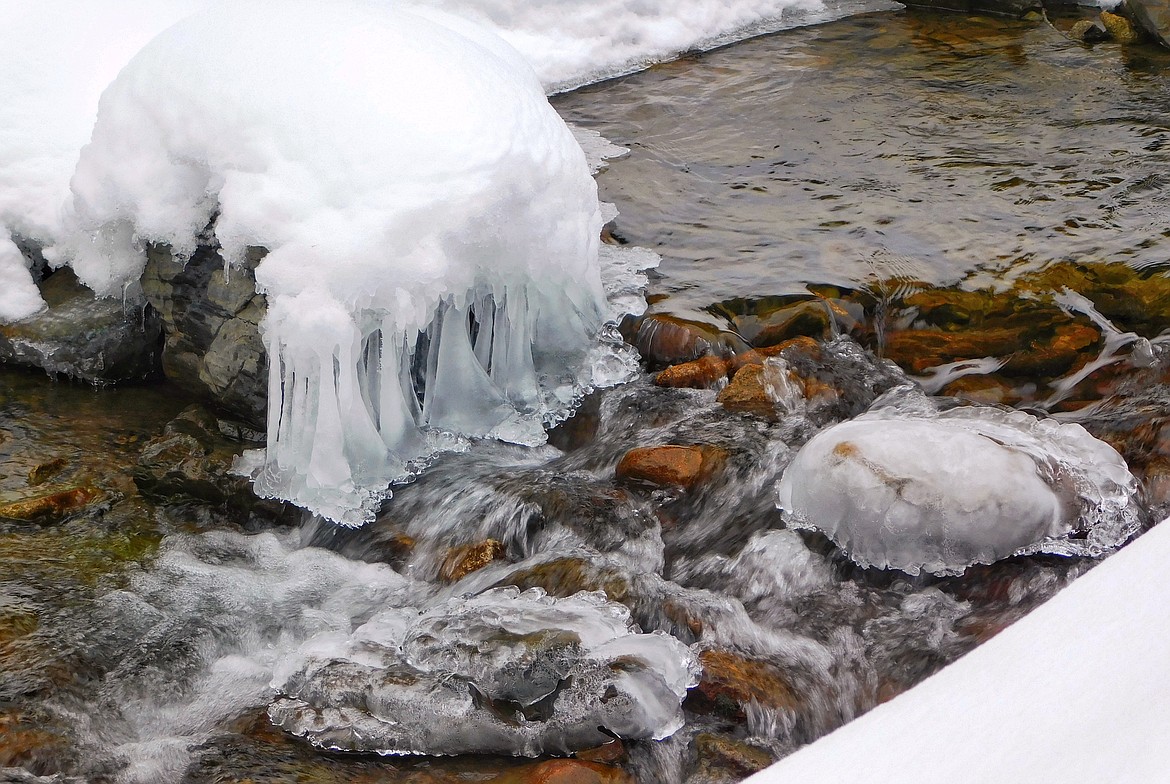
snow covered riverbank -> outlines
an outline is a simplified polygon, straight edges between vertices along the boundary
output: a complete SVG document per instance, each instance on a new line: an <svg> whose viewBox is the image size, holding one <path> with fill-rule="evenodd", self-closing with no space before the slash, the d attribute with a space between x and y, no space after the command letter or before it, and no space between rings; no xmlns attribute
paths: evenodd
<svg viewBox="0 0 1170 784"><path fill-rule="evenodd" d="M881 706L748 780L752 784L843 782L861 779L878 784L922 778L955 784L1017 781L1098 784L1102 782L1151 782L1163 779L1166 763L1159 750L1170 722L1170 626L1165 598L1170 594L1170 525L1163 522L1000 634L908 692Z"/></svg>

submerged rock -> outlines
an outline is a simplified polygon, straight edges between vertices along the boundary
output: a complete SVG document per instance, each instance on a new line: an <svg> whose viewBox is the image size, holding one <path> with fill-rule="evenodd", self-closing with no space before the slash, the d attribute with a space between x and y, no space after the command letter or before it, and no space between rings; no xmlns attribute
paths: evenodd
<svg viewBox="0 0 1170 784"><path fill-rule="evenodd" d="M638 634L626 609L593 592L556 600L537 590L501 588L468 598L452 598L426 608L387 608L342 640L331 634L309 642L284 670L282 695L268 710L274 723L325 748L397 754L501 753L534 756L544 753L566 753L598 746L611 738L666 738L684 724L680 702L696 679L697 664L688 647L664 633Z"/></svg>
<svg viewBox="0 0 1170 784"><path fill-rule="evenodd" d="M41 286L41 294L49 307L24 320L0 326L0 362L36 368L95 384L142 379L158 371L161 335L159 320L150 308L126 307L121 299L96 297L91 290L80 284L71 270L61 270L47 278Z"/></svg>
<svg viewBox="0 0 1170 784"><path fill-rule="evenodd" d="M47 524L60 522L93 506L104 499L104 493L95 487L87 485L65 489L0 505L0 518Z"/></svg>
<svg viewBox="0 0 1170 784"><path fill-rule="evenodd" d="M1140 528L1143 516L1138 503L1138 483L1118 453L1078 425L1038 419L1026 413L987 407L963 407L940 411L926 398L897 407L885 406L822 431L802 448L780 479L778 504L790 527L816 529L828 535L859 565L898 569L909 573L960 574L969 565L992 562L1013 555L1047 553L1096 557L1119 547Z"/></svg>

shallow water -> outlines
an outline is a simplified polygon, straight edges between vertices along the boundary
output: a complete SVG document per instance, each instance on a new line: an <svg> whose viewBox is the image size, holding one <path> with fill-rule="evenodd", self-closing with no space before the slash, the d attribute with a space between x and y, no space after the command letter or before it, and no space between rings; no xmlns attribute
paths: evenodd
<svg viewBox="0 0 1170 784"><path fill-rule="evenodd" d="M0 764L97 781L522 781L524 760L487 756L392 758L323 751L272 727L264 710L277 695L276 674L305 661L301 646L322 633L337 635L340 660L375 638L350 636L389 608L416 607L440 618L447 603L500 586L541 589L556 597L601 589L645 631L659 630L687 645L723 684L694 691L684 706L685 726L667 741L630 741L615 759L641 782L727 782L747 775L746 756L780 757L916 683L1019 617L1090 566L1092 561L1045 556L1010 559L945 579L860 569L822 535L782 530L774 486L796 449L823 426L861 413L876 396L907 381L904 374L843 337L808 371L838 391L831 403L804 406L775 421L725 413L712 390L656 388L647 377L596 395L539 450L481 443L441 459L415 483L401 487L373 525L352 531L310 521L298 527L203 502L161 503L142 494L134 479L144 444L193 401L167 386L90 390L11 370L0 370L0 503L68 487L94 487L99 499L56 523L12 520L0 524ZM618 205L617 235L665 256L651 293L657 310L691 316L722 300L802 292L806 283L862 284L888 278L998 286L1065 260L1121 262L1152 271L1166 265L1170 54L1148 47L1083 47L1043 23L906 13L861 17L751 41L555 99L563 115L633 149L601 175L602 196ZM1106 403L1075 413L1096 433L1129 439L1137 419L1159 424L1170 360L1156 343ZM615 465L629 448L662 443L710 445L720 450L722 466L691 492L616 480ZM1159 429L1130 452L1157 463ZM480 568L461 577L461 547L483 555Z"/></svg>
<svg viewBox="0 0 1170 784"><path fill-rule="evenodd" d="M561 113L632 149L630 156L599 177L603 196L619 206L618 233L632 243L652 248L664 256L655 293L670 295L655 309L689 315L717 300L801 292L808 281L850 286L871 277L901 276L942 284L987 285L1063 259L1124 262L1136 267L1164 267L1170 254L1170 53L1153 46L1080 45L1044 22L914 12L871 15L762 38L556 98Z"/></svg>

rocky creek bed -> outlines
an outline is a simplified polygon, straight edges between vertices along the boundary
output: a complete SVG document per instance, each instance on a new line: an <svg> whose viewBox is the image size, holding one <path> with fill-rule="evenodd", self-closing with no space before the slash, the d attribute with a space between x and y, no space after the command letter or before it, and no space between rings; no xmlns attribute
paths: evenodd
<svg viewBox="0 0 1170 784"><path fill-rule="evenodd" d="M231 460L257 443L255 395L231 380L262 365L244 337L209 357L189 348L208 320L194 311L167 312L173 292L192 283L155 257L148 294L171 326L160 368L191 380L92 388L5 366L0 380L0 780L100 781L735 782L921 681L1054 594L1096 561L1047 553L1016 556L938 576L860 567L821 530L790 530L777 506L777 483L800 447L825 428L881 405L914 407L925 390L946 410L1015 408L1054 423L1077 423L1116 449L1132 474L1132 527L1141 529L1170 512L1169 355L1161 336L1170 321L1166 179L1170 118L1170 54L1144 43L1087 45L1068 38L1077 15L1049 23L917 12L866 16L763 38L557 98L563 115L633 149L599 180L622 213L609 236L663 253L648 316L622 325L648 367L636 382L595 394L537 450L483 443L443 458L396 495L369 527L349 531L304 519L298 509L255 499ZM490 646L521 678L467 675L480 665L459 660L437 675L391 657L371 681L368 658L408 644L458 650L460 637L482 632L455 609L466 595L503 620L517 601L603 614L619 642L626 624L659 633L662 647L602 657L610 700L661 688L685 690L680 727L664 740L588 736L571 721L548 736L577 738L563 756L526 759L487 755L386 757L342 750L383 704L408 713L414 688L439 692L456 677L472 683L442 705L495 730L561 720L553 705L576 694L564 663L584 633L554 624ZM249 292L224 280L212 310L234 328L257 321ZM445 726L392 739L425 751L428 733L474 751L446 713ZM299 646L325 631L340 637L302 657ZM227 389L229 410L211 408L202 396ZM415 606L431 627L386 612ZM341 719L313 720L337 704L353 710ZM270 686L295 661L281 694ZM225 364L232 378L208 382Z"/></svg>

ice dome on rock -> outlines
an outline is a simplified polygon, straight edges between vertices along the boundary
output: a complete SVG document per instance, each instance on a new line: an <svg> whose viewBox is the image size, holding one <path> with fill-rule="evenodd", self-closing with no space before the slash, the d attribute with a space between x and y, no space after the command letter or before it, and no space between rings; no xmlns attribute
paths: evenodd
<svg viewBox="0 0 1170 784"><path fill-rule="evenodd" d="M1140 528L1143 513L1137 503L1138 484L1118 452L1077 425L1039 419L1023 412L990 407L962 407L941 411L924 397L908 406L884 406L820 432L799 451L778 483L778 505L790 527L823 531L859 565L903 570L908 573L959 574L972 564L990 563L1009 556L1042 553L1096 557L1120 546Z"/></svg>
<svg viewBox="0 0 1170 784"><path fill-rule="evenodd" d="M311 640L278 671L274 685L283 695L269 706L272 722L325 748L397 754L498 753L535 756L546 753L568 753L599 745L614 737L664 739L683 725L681 702L698 678L698 661L687 646L662 632L639 634L625 607L607 601L600 591L555 600L538 589L495 588L473 597L447 599L422 610L407 608L384 610L346 637L328 634Z"/></svg>
<svg viewBox="0 0 1170 784"><path fill-rule="evenodd" d="M495 35L435 11L415 12L385 2L282 0L216 5L170 27L139 52L104 93L91 142L83 151L72 181L74 241L56 249L99 294L116 294L143 272L143 242L165 243L181 258L207 242L217 243L229 264L242 262L250 246L269 250L256 271L257 286L268 295L269 313L262 327L270 364L267 456L255 483L258 494L284 498L338 522L357 525L370 518L389 483L407 475L412 461L433 453L432 433L446 432L532 444L544 441L543 425L563 417L589 381L584 369L599 362L590 353L607 314L597 258L602 215L583 150L551 106L530 67Z"/></svg>

